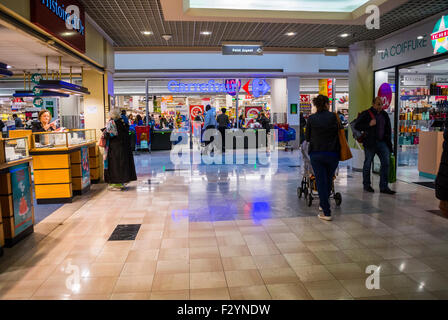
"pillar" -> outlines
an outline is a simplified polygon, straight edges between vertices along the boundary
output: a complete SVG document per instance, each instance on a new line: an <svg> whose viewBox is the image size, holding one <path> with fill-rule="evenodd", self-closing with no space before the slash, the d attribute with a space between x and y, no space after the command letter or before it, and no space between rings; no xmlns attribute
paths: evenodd
<svg viewBox="0 0 448 320"><path fill-rule="evenodd" d="M59 114L62 121L62 126L69 129L79 129L81 124L80 123L80 114L79 110L80 98L81 97L73 95L67 98L60 98L60 107Z"/></svg>
<svg viewBox="0 0 448 320"><path fill-rule="evenodd" d="M292 128L296 130L296 140L291 142L293 148L296 149L299 147L300 141L300 81L300 77L288 77L286 82L287 90L287 122ZM297 114L291 114L291 104L297 104Z"/></svg>
<svg viewBox="0 0 448 320"><path fill-rule="evenodd" d="M271 123L283 123L287 122L287 106L288 102L287 93L287 79L271 79L271 108L270 112L271 114Z"/></svg>
<svg viewBox="0 0 448 320"><path fill-rule="evenodd" d="M372 102L374 85L373 72L373 56L375 48L373 41L364 41L353 44L349 48L349 121L353 120L357 117L359 112L363 111L370 107ZM349 144L351 148L353 156L352 167L356 170L362 169L364 158L364 152L358 148L358 146L353 138L351 130L349 130Z"/></svg>

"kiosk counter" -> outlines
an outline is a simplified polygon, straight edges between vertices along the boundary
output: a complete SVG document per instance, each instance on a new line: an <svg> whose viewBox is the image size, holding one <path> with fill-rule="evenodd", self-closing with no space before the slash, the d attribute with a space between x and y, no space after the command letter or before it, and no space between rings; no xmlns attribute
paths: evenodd
<svg viewBox="0 0 448 320"><path fill-rule="evenodd" d="M28 146L28 140L26 137L18 138L0 139L0 202L1 206L0 229L0 247L10 247L26 236L34 231L34 216L33 197L31 173L31 163L32 159L29 155ZM0 255L2 250L0 248Z"/></svg>
<svg viewBox="0 0 448 320"><path fill-rule="evenodd" d="M100 179L100 155L96 141L96 131L93 129L82 129L78 130L71 130L67 132L57 132L33 133L30 153L33 158L34 179L37 204L60 203L68 203L72 201L74 195L80 195L90 190L91 182L98 182Z"/></svg>

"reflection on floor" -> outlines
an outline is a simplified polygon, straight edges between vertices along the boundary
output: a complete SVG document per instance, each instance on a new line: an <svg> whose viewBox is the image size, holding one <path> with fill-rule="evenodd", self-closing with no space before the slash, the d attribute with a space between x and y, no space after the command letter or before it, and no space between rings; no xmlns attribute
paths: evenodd
<svg viewBox="0 0 448 320"><path fill-rule="evenodd" d="M296 188L301 177L299 152L279 153L278 168L259 164L173 166L166 151L135 156L139 180L130 184L126 192L95 189L88 198L79 197L73 204L63 206L36 226L36 232L13 248L5 250L5 256L0 259L0 299L372 299L448 299L448 220L427 211L439 209L433 190L400 181L391 187L399 192L394 196L379 194L378 177L373 175L374 194L362 192L361 174L341 167L335 188L343 195L341 208L332 207L335 221L324 222L317 219L318 203L309 208L303 199L297 199ZM135 240L107 241L118 225L139 225ZM365 287L368 265L380 266L380 289L370 290Z"/></svg>

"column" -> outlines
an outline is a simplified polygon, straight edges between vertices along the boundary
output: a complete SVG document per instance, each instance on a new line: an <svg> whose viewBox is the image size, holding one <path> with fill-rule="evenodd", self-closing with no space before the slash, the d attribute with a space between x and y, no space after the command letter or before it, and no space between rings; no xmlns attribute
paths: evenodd
<svg viewBox="0 0 448 320"><path fill-rule="evenodd" d="M296 140L291 142L293 148L296 149L300 146L300 112L299 108L300 104L300 77L287 77L287 101L288 99L287 108L287 122L292 128L296 130ZM291 104L297 104L297 114L291 114Z"/></svg>
<svg viewBox="0 0 448 320"><path fill-rule="evenodd" d="M354 120L360 112L365 110L370 107L372 102L374 85L373 74L373 61L372 59L375 49L373 41L364 41L353 44L349 48L349 121ZM349 128L349 143L353 156L352 167L356 170L361 170L363 165L364 157L364 152L358 148L357 144L353 138L351 130Z"/></svg>
<svg viewBox="0 0 448 320"><path fill-rule="evenodd" d="M105 120L108 115L109 109L109 84L107 71L105 75L93 69L85 69L83 72L83 86L88 88L90 92L90 95L84 95L84 107L85 127L88 129L99 129L103 128L105 124Z"/></svg>
<svg viewBox="0 0 448 320"><path fill-rule="evenodd" d="M270 81L271 89L271 111L270 109L271 117L271 123L283 123L287 122L287 106L288 102L287 93L287 79L273 79Z"/></svg>

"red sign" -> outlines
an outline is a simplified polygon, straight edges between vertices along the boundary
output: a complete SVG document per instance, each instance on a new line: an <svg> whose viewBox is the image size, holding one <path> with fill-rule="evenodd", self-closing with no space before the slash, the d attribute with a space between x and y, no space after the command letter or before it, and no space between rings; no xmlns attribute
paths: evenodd
<svg viewBox="0 0 448 320"><path fill-rule="evenodd" d="M448 30L445 30L443 31L431 34L431 40L437 40L443 38L448 37Z"/></svg>
<svg viewBox="0 0 448 320"><path fill-rule="evenodd" d="M83 5L77 0L30 0L31 18L31 22L32 22L59 39L63 41L80 52L85 53L85 14Z"/></svg>
<svg viewBox="0 0 448 320"><path fill-rule="evenodd" d="M331 79L327 79L327 88L328 98L331 100L333 97L333 93L332 89L333 91L332 81Z"/></svg>
<svg viewBox="0 0 448 320"><path fill-rule="evenodd" d="M258 107L245 107L245 115L246 119L249 118L256 118L261 111L262 111L262 107L256 106Z"/></svg>
<svg viewBox="0 0 448 320"><path fill-rule="evenodd" d="M251 95L251 94L249 90L249 85L251 81L250 80L243 86L243 90L248 94L246 95Z"/></svg>
<svg viewBox="0 0 448 320"><path fill-rule="evenodd" d="M300 96L300 102L303 103L309 103L310 101L310 95L306 95L302 94Z"/></svg>
<svg viewBox="0 0 448 320"><path fill-rule="evenodd" d="M251 95L245 95L245 99L248 100L253 99L253 96Z"/></svg>
<svg viewBox="0 0 448 320"><path fill-rule="evenodd" d="M203 114L204 112L204 105L190 105L190 117L191 121L194 121L195 117L198 115L199 111Z"/></svg>

